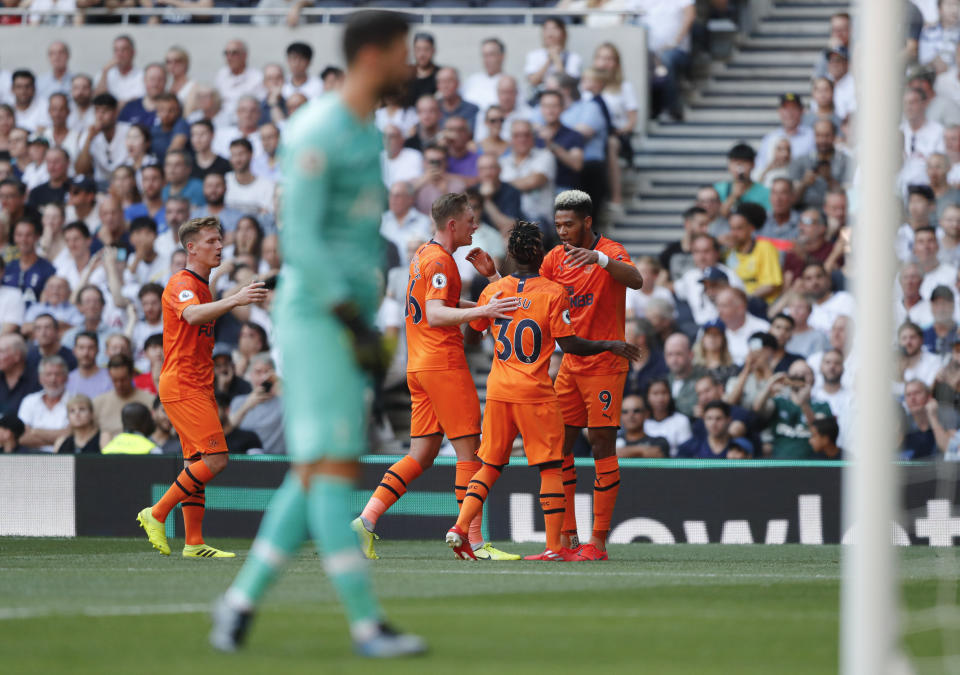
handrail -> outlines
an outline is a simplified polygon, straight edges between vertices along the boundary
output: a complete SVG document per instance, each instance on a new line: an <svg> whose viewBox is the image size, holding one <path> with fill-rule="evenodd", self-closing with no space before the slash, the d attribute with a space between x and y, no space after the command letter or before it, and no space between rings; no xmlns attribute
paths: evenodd
<svg viewBox="0 0 960 675"><path fill-rule="evenodd" d="M124 24L131 17L161 17L172 14L205 17L221 17L224 24L232 17L244 16L283 19L287 17L290 8L281 7L253 8L209 7L183 8L155 6L113 9L98 7L84 9L64 10L57 8L34 10L28 7L0 8L0 16L43 17L106 16L120 16ZM600 9L590 11L549 8L468 8L412 7L407 8L397 7L385 8L388 10L414 15L424 18L424 24L430 24L434 16L458 16L482 19L486 17L523 16L525 24L533 24L535 17L551 16L572 17L585 17L589 14L623 16L630 24L643 13ZM373 8L347 6L335 8L305 8L300 12L301 18L318 17L322 19L321 23L331 23L331 17L347 15L360 10Z"/></svg>

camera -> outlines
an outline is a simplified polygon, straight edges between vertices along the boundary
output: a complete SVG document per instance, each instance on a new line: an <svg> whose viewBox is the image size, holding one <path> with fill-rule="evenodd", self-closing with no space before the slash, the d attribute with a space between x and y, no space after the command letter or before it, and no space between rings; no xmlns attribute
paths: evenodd
<svg viewBox="0 0 960 675"><path fill-rule="evenodd" d="M273 382L272 380L265 380L267 381L263 382L261 386L264 392L268 393L272 390Z"/></svg>

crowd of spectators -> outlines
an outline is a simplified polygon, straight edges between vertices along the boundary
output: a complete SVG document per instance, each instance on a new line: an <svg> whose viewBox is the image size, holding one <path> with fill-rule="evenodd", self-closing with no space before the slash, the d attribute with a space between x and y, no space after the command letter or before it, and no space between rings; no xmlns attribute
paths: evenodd
<svg viewBox="0 0 960 675"><path fill-rule="evenodd" d="M629 337L649 353L629 369L620 454L630 457L833 459L851 451L851 428L858 409L851 388L859 363L852 349L856 301L850 292L851 226L858 202L858 168L853 154L856 111L851 61L855 56L850 15L841 11L830 18L830 37L811 75L810 92L783 92L778 106L779 124L755 146L741 141L727 152L729 177L697 191L683 215L682 238L666 247L659 257L638 260L645 288L628 292ZM898 329L889 339L898 374L891 387L891 409L899 418L901 459L960 459L960 279L958 275L960 231L960 77L960 0L904 2L911 30L904 51L910 63L904 81L902 134L903 162L898 181L904 220L897 232L895 254L902 265L890 294Z"/></svg>

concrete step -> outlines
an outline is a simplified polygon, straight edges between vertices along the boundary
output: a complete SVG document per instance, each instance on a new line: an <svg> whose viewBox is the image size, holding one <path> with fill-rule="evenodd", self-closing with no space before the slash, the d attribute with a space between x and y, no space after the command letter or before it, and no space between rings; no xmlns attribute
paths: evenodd
<svg viewBox="0 0 960 675"><path fill-rule="evenodd" d="M691 154L687 155L655 154L646 155L636 158L636 164L642 173L653 171L686 171L690 169L724 169L727 163L724 154L730 147L718 147L718 148L708 154L695 155Z"/></svg>
<svg viewBox="0 0 960 675"><path fill-rule="evenodd" d="M738 78L751 81L758 79L762 80L769 79L798 80L810 81L811 68L804 65L794 65L772 64L763 65L759 64L745 64L741 65L729 64L715 64L711 71L711 79L726 80Z"/></svg>
<svg viewBox="0 0 960 675"><path fill-rule="evenodd" d="M772 67L795 66L808 66L812 70L823 47L801 51L793 50L780 52L771 50L749 51L740 50L728 63L728 67Z"/></svg>
<svg viewBox="0 0 960 675"><path fill-rule="evenodd" d="M712 183L730 178L726 170L718 170L700 169L685 171L659 171L648 174L649 186L654 187L672 187L676 189L683 187L691 187L695 189L703 184Z"/></svg>
<svg viewBox="0 0 960 675"><path fill-rule="evenodd" d="M754 97L765 95L778 96L786 91L791 91L798 88L797 80L784 79L762 80L739 79L729 80L718 80L712 77L703 91L705 96L722 95L733 95L739 98L747 95ZM806 81L800 84L806 90L810 89Z"/></svg>
<svg viewBox="0 0 960 675"><path fill-rule="evenodd" d="M641 144L644 155L660 153L664 156L675 157L686 160L692 155L710 154L728 151L731 142L726 137L714 138L690 138L668 137L649 137ZM731 137L742 138L739 134L732 134Z"/></svg>
<svg viewBox="0 0 960 675"><path fill-rule="evenodd" d="M770 33L751 35L739 48L739 53L735 58L745 53L774 52L796 54L798 61L817 54L826 48L829 35L828 27L824 26L820 34L808 36L792 36L781 33L775 35Z"/></svg>
<svg viewBox="0 0 960 675"><path fill-rule="evenodd" d="M829 19L835 12L842 11L848 11L849 7L844 7L845 3L831 3L827 4L820 4L784 7L776 7L773 13L764 18L767 21L817 21L829 25Z"/></svg>
<svg viewBox="0 0 960 675"><path fill-rule="evenodd" d="M741 109L735 111L737 119L742 122L754 125L768 125L774 128L779 122L775 108L761 109L749 107ZM731 109L726 109L714 107L703 107L690 109L686 116L690 121L700 122L727 123L731 117Z"/></svg>
<svg viewBox="0 0 960 675"><path fill-rule="evenodd" d="M746 92L739 95L729 92L722 92L711 89L704 89L689 98L689 104L694 107L737 108L769 108L774 111L778 107L780 93L762 93ZM744 89L749 85L741 85Z"/></svg>
<svg viewBox="0 0 960 675"><path fill-rule="evenodd" d="M805 37L822 37L825 41L829 36L829 23L822 21L809 21L805 20L787 21L777 21L764 18L757 25L753 32L751 37L760 37L767 38L780 35Z"/></svg>
<svg viewBox="0 0 960 675"><path fill-rule="evenodd" d="M633 209L642 208L644 214L677 214L688 208L693 200L693 195L688 199L666 199L646 198L641 192L639 199L627 205L628 208Z"/></svg>
<svg viewBox="0 0 960 675"><path fill-rule="evenodd" d="M770 127L764 124L739 123L735 120L713 123L696 123L688 120L683 123L669 123L651 122L648 137L682 137L686 138L737 137L752 137L759 138L768 131ZM642 140L633 147L641 148Z"/></svg>

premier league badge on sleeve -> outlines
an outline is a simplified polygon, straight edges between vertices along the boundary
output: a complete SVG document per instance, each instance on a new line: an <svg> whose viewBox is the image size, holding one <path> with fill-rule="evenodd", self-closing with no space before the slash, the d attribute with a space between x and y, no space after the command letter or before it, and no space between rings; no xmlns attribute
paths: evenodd
<svg viewBox="0 0 960 675"><path fill-rule="evenodd" d="M436 289L440 289L444 288L447 284L447 277L442 273L437 273L433 275L431 280L432 286Z"/></svg>

